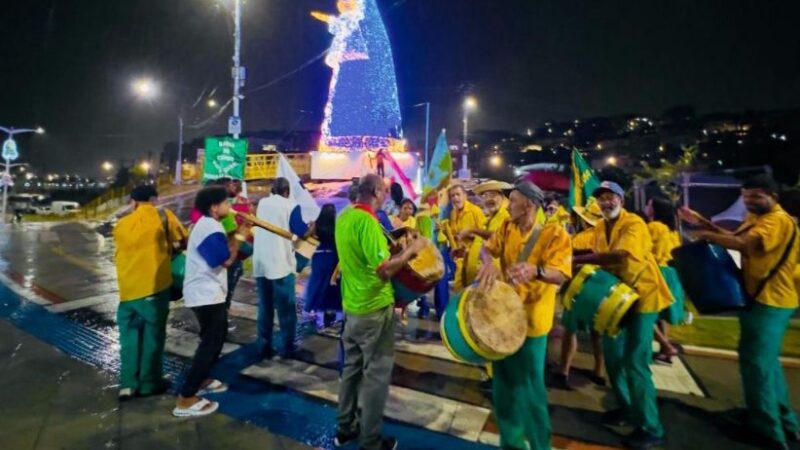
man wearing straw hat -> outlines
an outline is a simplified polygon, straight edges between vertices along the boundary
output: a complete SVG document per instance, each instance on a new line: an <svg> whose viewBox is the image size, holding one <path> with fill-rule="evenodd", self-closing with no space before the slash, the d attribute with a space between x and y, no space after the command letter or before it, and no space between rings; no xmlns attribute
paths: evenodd
<svg viewBox="0 0 800 450"><path fill-rule="evenodd" d="M484 203L484 211L488 219L484 227L469 229L462 231L462 235L475 239L472 247L468 253L465 262L469 267L474 267L476 272L480 261L480 248L485 240L490 239L494 233L510 216L506 207L507 199L503 192L512 190L514 186L508 183L494 180L489 180L473 188L474 193L480 196ZM488 378L481 383L481 389L490 391L492 373L491 364L486 364ZM495 258L494 263L499 267L499 261Z"/></svg>
<svg viewBox="0 0 800 450"><path fill-rule="evenodd" d="M544 199L542 191L528 180L516 184L509 197L509 217L484 245L482 252L483 265L478 275L479 289L490 290L499 277L511 283L524 302L527 323L526 341L518 352L507 358L493 363L492 399L494 412L499 427L502 448L542 450L551 448L550 437L551 432L544 375L548 333L552 329L557 290L571 275L572 253L569 236L564 228L553 224L541 224L536 219L536 213ZM502 271L493 262L493 257L499 258Z"/></svg>

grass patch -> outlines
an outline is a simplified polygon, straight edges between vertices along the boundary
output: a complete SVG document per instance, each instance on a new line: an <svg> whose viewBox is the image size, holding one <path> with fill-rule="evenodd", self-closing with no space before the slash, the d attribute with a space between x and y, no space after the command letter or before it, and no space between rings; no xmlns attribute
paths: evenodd
<svg viewBox="0 0 800 450"><path fill-rule="evenodd" d="M682 344L694 345L731 350L737 349L740 332L739 322L737 318L714 319L699 317L695 316L693 324L673 327L670 332L670 339ZM800 322L793 320L790 325L784 338L782 356L800 357Z"/></svg>

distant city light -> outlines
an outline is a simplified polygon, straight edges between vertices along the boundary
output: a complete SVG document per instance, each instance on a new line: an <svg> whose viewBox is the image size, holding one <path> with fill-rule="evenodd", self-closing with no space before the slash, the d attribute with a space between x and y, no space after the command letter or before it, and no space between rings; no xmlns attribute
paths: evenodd
<svg viewBox="0 0 800 450"><path fill-rule="evenodd" d="M107 172L112 170L113 169L113 165L111 162L107 161L106 161L102 163L102 169Z"/></svg>
<svg viewBox="0 0 800 450"><path fill-rule="evenodd" d="M596 149L599 150L603 150L603 145L601 143L597 143L596 145Z"/></svg>
<svg viewBox="0 0 800 450"><path fill-rule="evenodd" d="M531 128L527 128L526 133L528 137L531 137L533 134L533 132Z"/></svg>
<svg viewBox="0 0 800 450"><path fill-rule="evenodd" d="M616 166L618 161L616 160L618 159L614 156L609 156L606 161L607 165Z"/></svg>
<svg viewBox="0 0 800 450"><path fill-rule="evenodd" d="M490 164L494 167L500 167L502 164L502 158L498 155L493 155L490 159Z"/></svg>
<svg viewBox="0 0 800 450"><path fill-rule="evenodd" d="M659 152L663 152L665 151L665 147L662 143L662 145L659 145L658 150Z"/></svg>
<svg viewBox="0 0 800 450"><path fill-rule="evenodd" d="M218 105L218 104L215 99L211 98L213 99L209 99L207 103L208 107L213 108L217 107Z"/></svg>
<svg viewBox="0 0 800 450"><path fill-rule="evenodd" d="M151 164L147 161L143 161L140 165L140 168L145 171L147 171L149 172L151 168Z"/></svg>

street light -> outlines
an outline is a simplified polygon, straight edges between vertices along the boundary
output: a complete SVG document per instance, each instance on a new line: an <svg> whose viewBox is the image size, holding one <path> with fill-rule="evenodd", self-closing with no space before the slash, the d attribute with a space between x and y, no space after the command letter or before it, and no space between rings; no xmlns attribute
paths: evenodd
<svg viewBox="0 0 800 450"><path fill-rule="evenodd" d="M105 172L109 172L113 169L113 165L111 162L107 161L106 161L102 163L102 168Z"/></svg>
<svg viewBox="0 0 800 450"><path fill-rule="evenodd" d="M137 97L143 100L152 100L158 95L158 84L150 78L141 78L136 80L132 84L132 88ZM184 122L183 116L184 108L180 106L178 116L178 147L175 176L175 184L182 184L182 150L183 144ZM215 99L211 98L206 101L206 105L210 108L215 108L219 105Z"/></svg>
<svg viewBox="0 0 800 450"><path fill-rule="evenodd" d="M424 102L413 106L412 108L416 108L418 107L425 106L426 110L426 122L425 141L424 162L423 171L426 177L428 172L429 146L430 124L430 102Z"/></svg>
<svg viewBox="0 0 800 450"><path fill-rule="evenodd" d="M462 164L462 168L459 172L459 178L466 179L470 178L470 172L468 166L468 156L467 156L469 148L468 141L468 125L469 113L477 108L477 101L473 96L469 96L464 100L463 107L463 141Z"/></svg>
<svg viewBox="0 0 800 450"><path fill-rule="evenodd" d="M146 161L144 161L140 164L140 168L144 171L145 171L149 174L151 167L151 166L150 162Z"/></svg>
<svg viewBox="0 0 800 450"><path fill-rule="evenodd" d="M4 142L2 146L2 156L4 160L5 166L4 172L0 181L3 185L2 208L2 221L5 222L7 207L7 196L8 186L13 183L10 171L12 167L21 166L26 164L11 164L11 162L17 159L19 155L17 144L13 136L17 134L30 133L44 134L44 129L41 127L16 129L12 127L4 127L0 126L0 130L6 133L8 137Z"/></svg>

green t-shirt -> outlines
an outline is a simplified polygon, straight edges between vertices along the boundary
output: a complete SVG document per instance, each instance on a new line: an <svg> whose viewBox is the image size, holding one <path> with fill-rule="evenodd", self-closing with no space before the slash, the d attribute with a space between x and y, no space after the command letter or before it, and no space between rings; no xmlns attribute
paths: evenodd
<svg viewBox="0 0 800 450"><path fill-rule="evenodd" d="M378 267L390 258L390 254L387 240L377 219L368 212L354 207L348 207L336 220L335 239L342 278L341 282L343 309L347 314L362 315L382 309L394 303L394 294L391 282L381 280L377 273Z"/></svg>

